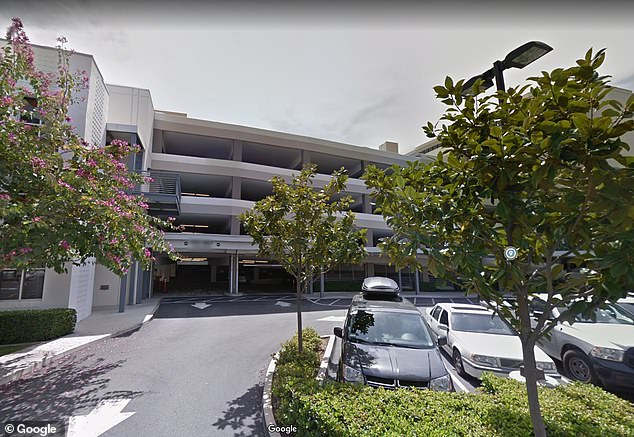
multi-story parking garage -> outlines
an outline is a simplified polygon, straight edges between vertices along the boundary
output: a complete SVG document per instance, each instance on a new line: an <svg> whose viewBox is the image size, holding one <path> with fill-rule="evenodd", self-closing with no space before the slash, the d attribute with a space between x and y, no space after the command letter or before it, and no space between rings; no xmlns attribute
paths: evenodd
<svg viewBox="0 0 634 437"><path fill-rule="evenodd" d="M137 191L147 197L151 214L175 218L175 223L183 227L181 232L168 233L166 237L183 257L177 263L159 255L152 270L144 271L136 263L125 278L119 278L100 264L91 263L81 266L69 265L68 273L59 275L50 269L17 270L8 268L0 270L0 309L72 307L77 309L79 320L89 315L94 307L135 304L155 293L166 291L183 291L237 293L293 290L291 278L272 260L258 259L250 238L241 229L237 216L271 192L270 179L276 174L288 179L308 162L316 163L318 174L314 181L317 187L326 183L334 170L345 167L350 177L345 192L355 200L352 208L356 215L356 225L368 231L368 256L362 265L339 265L315 283L327 290L357 290L364 277L370 275L389 276L400 282L405 290L419 290L428 279L424 272L396 271L376 248L378 240L391 232L381 216L373 213L373 207L368 191L360 177L370 164L385 168L394 164L403 165L409 157L398 154L398 144L387 142L377 149L343 144L326 140L189 118L186 114L154 110L150 90L106 84L93 56L74 52L70 58L70 70L84 70L88 77L88 88L80 92L80 101L69 109L76 132L90 142L102 146L116 138L139 144L143 150L129 159L129 170L149 173L155 181L140 187ZM37 68L46 71L56 71L57 50L49 47L34 46Z"/></svg>
<svg viewBox="0 0 634 437"><path fill-rule="evenodd" d="M393 164L403 165L407 158L394 152L397 144L385 143L379 150L342 144L324 140L189 118L183 114L155 111L150 171L155 179L176 174L180 185L180 196L175 194L172 204L163 201L162 212L156 205L156 213L173 214L177 224L183 226L183 233L169 233L167 238L184 258L174 265L164 258L158 262L154 290L215 290L235 293L243 291L293 290L290 278L272 261L255 258L256 248L241 228L237 216L252 207L253 203L271 193L270 179L276 174L289 179L309 161L317 165L316 188L325 184L334 170L345 167L350 177L345 194L352 196L357 225L367 229L369 256L363 265L340 266L327 274L323 281L326 289L346 289L352 287L367 275L376 274L395 276L406 287L416 288L416 276L410 272L395 272L379 254L376 245L380 238L389 234L389 229L382 217L374 213L368 191L360 177L368 165L386 168Z"/></svg>

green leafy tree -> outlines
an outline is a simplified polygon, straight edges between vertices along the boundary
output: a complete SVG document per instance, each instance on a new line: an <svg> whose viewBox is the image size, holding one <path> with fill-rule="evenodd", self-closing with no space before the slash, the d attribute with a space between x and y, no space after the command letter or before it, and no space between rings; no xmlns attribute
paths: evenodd
<svg viewBox="0 0 634 437"><path fill-rule="evenodd" d="M296 174L289 185L281 176L275 176L271 181L273 193L255 204L252 210L246 212L239 217L247 233L253 238L254 244L258 246L259 256L276 260L295 279L297 300L297 318L299 350L302 351L302 322L301 305L302 297L309 285L321 274L342 263L359 263L365 258L365 229L354 229L354 215L349 209L353 199L349 196L338 198L345 186L347 176L343 169L334 172L330 181L321 189L315 190L312 183L316 169L315 164L307 164L297 176Z"/></svg>
<svg viewBox="0 0 634 437"><path fill-rule="evenodd" d="M545 435L536 386L535 343L557 324L580 313L591 316L591 310L605 302L624 296L634 285L634 158L622 155L630 147L620 138L633 129L634 98L624 105L608 98L607 76L600 76L597 71L605 57L603 49L593 56L591 49L575 66L530 78L531 84L492 95L482 95L480 82L474 86L474 95L462 95L462 80L456 83L447 77L444 86L435 87L436 94L448 108L442 119L446 122L437 129L430 122L425 129L428 136L437 138L443 150L433 163L411 162L404 168L393 167L391 175L371 167L364 177L376 196L377 206L395 232L381 247L399 264L421 264L416 254L422 252L427 256L429 269L436 276L461 281L467 290L478 294L518 331L522 345L531 417L536 435ZM530 302L537 293L546 293L546 309L542 315L531 318ZM519 256L510 262L503 254L506 247L517 247ZM549 312L554 307L569 307L558 319L552 319ZM514 298L505 300L504 293L510 293Z"/></svg>
<svg viewBox="0 0 634 437"><path fill-rule="evenodd" d="M129 194L132 188L149 181L137 174L129 172L123 160L140 149L121 141L114 141L105 147L89 144L74 133L68 113L69 106L76 102L76 95L87 80L69 72L69 52L63 49L64 38L60 38L58 71L54 74L38 71L34 65L34 56L20 20L15 17L7 32L7 44L3 47L0 62L0 267L50 267L61 273L68 262L81 263L92 257L118 274L124 274L134 258L147 266L153 257L152 251L173 252L165 243L161 229L170 228L170 224L148 215L142 197Z"/></svg>

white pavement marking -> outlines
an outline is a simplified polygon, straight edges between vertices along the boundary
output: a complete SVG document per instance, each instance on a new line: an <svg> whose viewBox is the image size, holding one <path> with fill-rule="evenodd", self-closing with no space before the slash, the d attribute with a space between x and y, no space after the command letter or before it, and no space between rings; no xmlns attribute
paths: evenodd
<svg viewBox="0 0 634 437"><path fill-rule="evenodd" d="M191 306L199 309L202 310L212 305L205 303L201 302L197 302L199 303L193 304Z"/></svg>
<svg viewBox="0 0 634 437"><path fill-rule="evenodd" d="M273 305L283 307L288 307L292 306L292 304L279 300Z"/></svg>
<svg viewBox="0 0 634 437"><path fill-rule="evenodd" d="M86 415L82 416L71 416L69 419L69 427L67 437L97 437L136 413L130 412L123 413L122 411L130 401L130 399L119 399L117 400L108 400L100 402L96 408Z"/></svg>
<svg viewBox="0 0 634 437"><path fill-rule="evenodd" d="M459 387L462 392L469 392L468 388L462 383L456 374L452 371L448 369L449 372L452 378L452 382Z"/></svg>
<svg viewBox="0 0 634 437"><path fill-rule="evenodd" d="M329 316L322 318L316 320L319 321L337 322L341 322L345 321L345 316Z"/></svg>
<svg viewBox="0 0 634 437"><path fill-rule="evenodd" d="M149 314L145 316L143 322L141 323L145 323L147 322L153 318L153 315L151 314Z"/></svg>
<svg viewBox="0 0 634 437"><path fill-rule="evenodd" d="M469 392L473 391L473 387L471 391L470 389L463 383L453 367L452 363L449 362L441 352L441 357L445 365L445 366L449 373L455 386L457 385L461 392Z"/></svg>
<svg viewBox="0 0 634 437"><path fill-rule="evenodd" d="M328 305L331 306L335 304L337 302L341 300L342 299L337 299L335 300Z"/></svg>

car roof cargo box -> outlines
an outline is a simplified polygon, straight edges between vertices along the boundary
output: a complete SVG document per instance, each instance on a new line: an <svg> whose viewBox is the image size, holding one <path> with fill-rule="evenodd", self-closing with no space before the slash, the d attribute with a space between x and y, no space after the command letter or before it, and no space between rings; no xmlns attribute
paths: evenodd
<svg viewBox="0 0 634 437"><path fill-rule="evenodd" d="M400 290L398 284L392 279L384 277L368 277L363 281L362 290L363 295L365 299L386 300L401 300L399 294Z"/></svg>

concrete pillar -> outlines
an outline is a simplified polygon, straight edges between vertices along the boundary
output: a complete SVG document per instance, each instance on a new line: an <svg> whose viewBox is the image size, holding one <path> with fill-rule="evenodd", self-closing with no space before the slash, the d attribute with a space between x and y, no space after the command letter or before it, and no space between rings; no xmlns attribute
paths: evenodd
<svg viewBox="0 0 634 437"><path fill-rule="evenodd" d="M325 275L323 271L322 270L320 277L320 298L323 298L325 290Z"/></svg>
<svg viewBox="0 0 634 437"><path fill-rule="evenodd" d="M127 286L128 276L127 274L123 276L122 276L120 280L119 304L119 306L118 312L120 312L120 313L125 311L125 306L126 298Z"/></svg>
<svg viewBox="0 0 634 437"><path fill-rule="evenodd" d="M302 165L304 165L311 162L312 159L311 152L310 150L302 150Z"/></svg>
<svg viewBox="0 0 634 437"><path fill-rule="evenodd" d="M416 268L414 272L415 276L415 293L418 294L420 293L419 274L419 270L417 269Z"/></svg>
<svg viewBox="0 0 634 437"><path fill-rule="evenodd" d="M238 257L237 253L231 255L230 260L230 269L229 273L230 285L229 294L233 295L237 295L239 292L239 266Z"/></svg>
<svg viewBox="0 0 634 437"><path fill-rule="evenodd" d="M235 139L233 140L232 155L232 160L235 161L242 161L242 156L243 144L242 140Z"/></svg>
<svg viewBox="0 0 634 437"><path fill-rule="evenodd" d="M367 263L363 266L365 266L365 278L375 276L375 268L374 270L375 265L372 263Z"/></svg>
<svg viewBox="0 0 634 437"><path fill-rule="evenodd" d="M136 282L136 275L137 271L136 267L136 263L132 263L132 264L129 270L129 276L130 278L129 283L128 304L131 305L136 304L136 292L135 288Z"/></svg>
<svg viewBox="0 0 634 437"><path fill-rule="evenodd" d="M430 282L429 277L429 272L427 267L423 265L422 270L422 278L423 282L428 283Z"/></svg>
<svg viewBox="0 0 634 437"><path fill-rule="evenodd" d="M134 303L140 303L142 302L143 294L143 277L144 277L142 264L140 262L136 262L136 269L137 271L136 276L137 274L136 283L136 302Z"/></svg>
<svg viewBox="0 0 634 437"><path fill-rule="evenodd" d="M217 266L212 264L208 262L210 266L210 282L213 283L217 282Z"/></svg>

